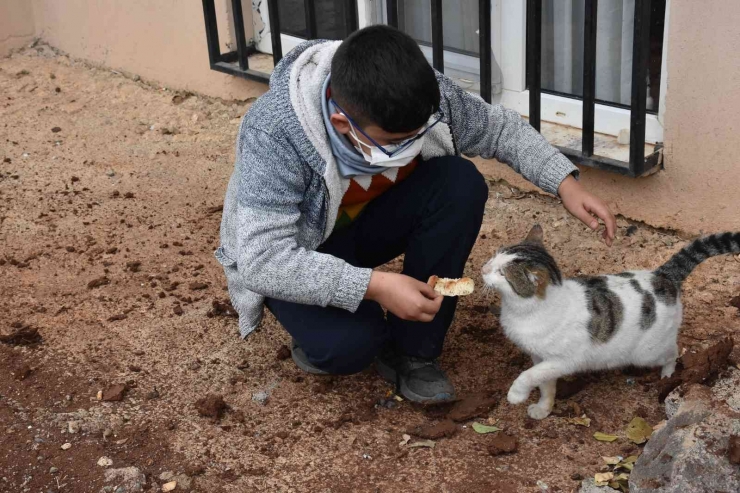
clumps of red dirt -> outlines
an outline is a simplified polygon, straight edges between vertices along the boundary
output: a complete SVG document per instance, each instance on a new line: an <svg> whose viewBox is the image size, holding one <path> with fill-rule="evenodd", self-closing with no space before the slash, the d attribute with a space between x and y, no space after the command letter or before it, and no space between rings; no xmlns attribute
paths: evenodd
<svg viewBox="0 0 740 493"><path fill-rule="evenodd" d="M12 345L34 345L42 342L42 337L37 327L26 325L21 322L16 322L11 325L11 332L7 334L0 334L0 343Z"/></svg>
<svg viewBox="0 0 740 493"><path fill-rule="evenodd" d="M213 419L215 422L222 418L224 413L228 410L228 406L221 395L216 395L210 394L196 401L195 406L196 409L201 416Z"/></svg>
<svg viewBox="0 0 740 493"><path fill-rule="evenodd" d="M463 422L480 416L490 411L497 404L497 399L486 393L472 393L467 397L455 403L455 404L446 417L454 422Z"/></svg>
<svg viewBox="0 0 740 493"><path fill-rule="evenodd" d="M487 449L489 453L493 456L516 453L518 447L518 440L514 437L503 433L499 433L490 439Z"/></svg>
<svg viewBox="0 0 740 493"><path fill-rule="evenodd" d="M407 430L408 434L421 438L435 440L440 438L453 436L458 430L457 425L451 419L447 419L435 424L422 425L418 425Z"/></svg>
<svg viewBox="0 0 740 493"><path fill-rule="evenodd" d="M682 385L701 384L706 382L728 366L728 359L734 347L733 337L729 336L722 339L715 344L695 353L688 352L679 359L677 373L660 383L659 401L663 402L668 395L676 388Z"/></svg>

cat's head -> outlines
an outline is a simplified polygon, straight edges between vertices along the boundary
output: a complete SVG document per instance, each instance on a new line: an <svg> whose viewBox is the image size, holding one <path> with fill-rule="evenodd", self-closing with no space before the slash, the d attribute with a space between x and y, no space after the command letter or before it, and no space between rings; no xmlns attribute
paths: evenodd
<svg viewBox="0 0 740 493"><path fill-rule="evenodd" d="M497 290L504 296L516 296L522 298L530 298L535 297L544 298L549 285L558 285L562 283L562 277L559 269L553 258L547 251L543 243L543 230L537 223L530 231L527 236L521 243L500 248L494 257L485 264L482 270L483 279L486 285Z"/></svg>

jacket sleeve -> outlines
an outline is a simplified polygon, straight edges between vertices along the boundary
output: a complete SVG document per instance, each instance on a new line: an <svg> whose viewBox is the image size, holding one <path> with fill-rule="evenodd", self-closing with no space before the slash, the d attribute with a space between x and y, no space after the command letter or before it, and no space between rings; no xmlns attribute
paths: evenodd
<svg viewBox="0 0 740 493"><path fill-rule="evenodd" d="M276 139L261 130L247 127L243 133L237 151L237 164L239 184L237 195L237 269L247 288L266 297L302 304L339 307L354 312L364 298L371 275L371 269L357 268L336 257L308 250L298 245L297 236L302 204L308 187L300 157L283 139Z"/></svg>
<svg viewBox="0 0 740 493"><path fill-rule="evenodd" d="M494 158L508 165L531 182L545 191L556 195L560 184L569 174L578 177L578 169L515 111L499 105L489 105L478 96L468 93L443 74L437 74L443 100L448 99L450 115L450 123L455 141L459 152L469 157L479 156L487 159Z"/></svg>

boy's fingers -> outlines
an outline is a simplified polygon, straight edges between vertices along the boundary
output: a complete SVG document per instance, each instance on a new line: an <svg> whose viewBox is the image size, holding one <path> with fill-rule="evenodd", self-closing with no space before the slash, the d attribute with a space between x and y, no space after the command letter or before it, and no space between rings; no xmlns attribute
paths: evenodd
<svg viewBox="0 0 740 493"><path fill-rule="evenodd" d="M574 215L585 224L593 230L596 230L598 227L598 220L583 206L579 207L574 211Z"/></svg>
<svg viewBox="0 0 740 493"><path fill-rule="evenodd" d="M614 238L616 230L616 220L614 216L605 204L598 202L594 204L590 204L589 210L604 221L606 229L606 234L605 238L609 240L609 243Z"/></svg>
<svg viewBox="0 0 740 493"><path fill-rule="evenodd" d="M438 293L432 287L425 283L419 282L420 292L427 298L431 300L436 299L443 296Z"/></svg>

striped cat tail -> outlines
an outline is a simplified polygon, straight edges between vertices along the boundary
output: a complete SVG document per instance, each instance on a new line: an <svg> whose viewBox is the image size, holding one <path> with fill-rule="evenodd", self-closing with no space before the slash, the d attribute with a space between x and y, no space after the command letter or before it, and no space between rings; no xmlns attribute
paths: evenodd
<svg viewBox="0 0 740 493"><path fill-rule="evenodd" d="M727 232L708 236L696 240L683 248L673 256L664 264L655 271L655 274L661 276L668 278L676 284L680 285L700 263L711 257L732 253L740 253L740 233L733 233Z"/></svg>

